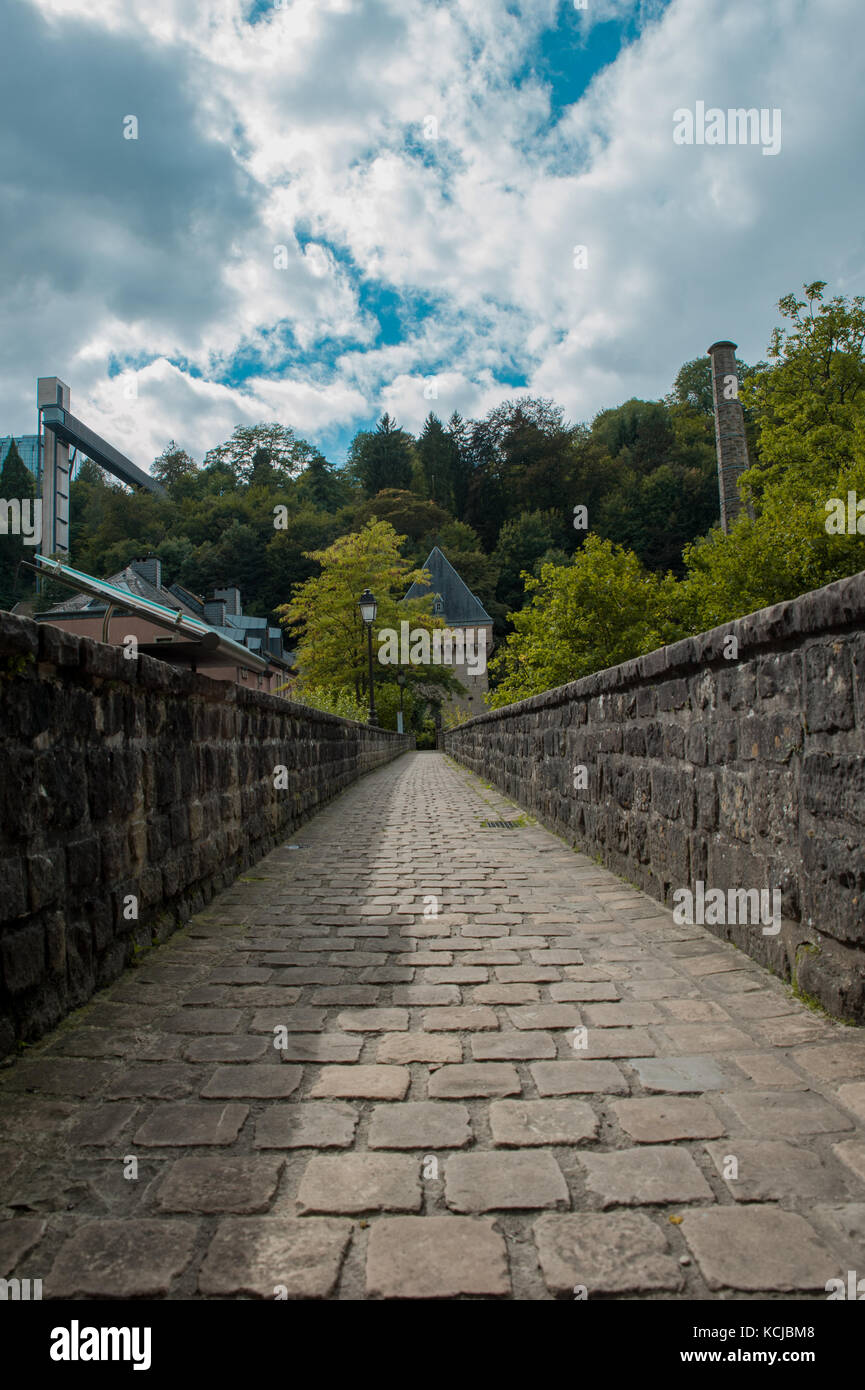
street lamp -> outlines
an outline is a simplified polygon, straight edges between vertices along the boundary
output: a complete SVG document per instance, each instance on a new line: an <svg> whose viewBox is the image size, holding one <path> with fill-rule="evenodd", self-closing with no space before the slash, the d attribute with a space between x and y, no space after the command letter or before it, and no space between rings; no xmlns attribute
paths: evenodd
<svg viewBox="0 0 865 1390"><path fill-rule="evenodd" d="M406 676L404 671L400 668L397 675L397 681L399 688L400 701L399 710L397 716L397 730L401 735L404 731L403 716L403 698L404 688L406 684Z"/></svg>
<svg viewBox="0 0 865 1390"><path fill-rule="evenodd" d="M366 588L359 599L358 604L362 619L367 628L368 642L369 684L369 692L370 704L367 725L374 726L378 725L374 701L374 686L372 640L372 625L375 619L377 610L377 602L370 590Z"/></svg>

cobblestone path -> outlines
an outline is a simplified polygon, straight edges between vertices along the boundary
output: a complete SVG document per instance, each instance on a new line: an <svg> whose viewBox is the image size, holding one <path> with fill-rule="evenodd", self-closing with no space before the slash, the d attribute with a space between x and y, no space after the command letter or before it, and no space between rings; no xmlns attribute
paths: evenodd
<svg viewBox="0 0 865 1390"><path fill-rule="evenodd" d="M865 1269L865 1048L862 1031L823 1020L747 957L699 927L676 927L669 912L535 824L482 829L482 821L521 816L516 807L440 754L412 754L365 778L246 874L178 934L0 1074L0 1274L44 1279L44 1297L294 1298L511 1297L523 1300L603 1296L823 1298L827 1280Z"/></svg>

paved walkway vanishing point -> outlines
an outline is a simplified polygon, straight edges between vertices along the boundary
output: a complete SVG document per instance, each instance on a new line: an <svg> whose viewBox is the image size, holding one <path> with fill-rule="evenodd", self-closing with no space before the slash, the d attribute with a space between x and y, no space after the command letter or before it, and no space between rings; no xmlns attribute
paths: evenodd
<svg viewBox="0 0 865 1390"><path fill-rule="evenodd" d="M482 828L481 821L520 816L510 803L440 754L410 754L362 780L246 874L180 933L0 1074L0 1274L44 1279L44 1297L294 1298L511 1297L522 1300L605 1296L826 1298L826 1281L865 1273L865 1048L862 1031L823 1021L748 958L699 927L675 927L671 914L540 827Z"/></svg>

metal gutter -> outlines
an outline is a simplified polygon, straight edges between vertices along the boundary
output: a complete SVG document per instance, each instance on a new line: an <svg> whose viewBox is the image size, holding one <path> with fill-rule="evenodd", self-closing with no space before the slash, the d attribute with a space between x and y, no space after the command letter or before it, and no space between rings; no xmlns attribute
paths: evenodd
<svg viewBox="0 0 865 1390"><path fill-rule="evenodd" d="M216 651L232 664L260 673L271 670L270 663L255 655L242 645L222 636L212 628L196 619L133 594L129 591L75 570L68 566L37 553L33 558L38 563L20 562L39 573L47 573L72 589L104 600L115 608L124 608L149 619L158 626L194 639L203 644L203 652ZM50 621L50 616L39 615L41 621ZM213 645L214 636L218 642Z"/></svg>

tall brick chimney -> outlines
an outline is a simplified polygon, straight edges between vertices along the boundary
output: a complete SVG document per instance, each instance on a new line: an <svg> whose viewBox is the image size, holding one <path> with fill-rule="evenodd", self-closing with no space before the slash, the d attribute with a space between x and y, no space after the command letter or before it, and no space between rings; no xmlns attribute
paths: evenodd
<svg viewBox="0 0 865 1390"><path fill-rule="evenodd" d="M722 529L726 534L743 509L737 486L738 477L749 467L749 462L743 410L738 397L738 379L735 356L737 344L729 341L717 341L708 350L712 363L713 395L718 475Z"/></svg>

